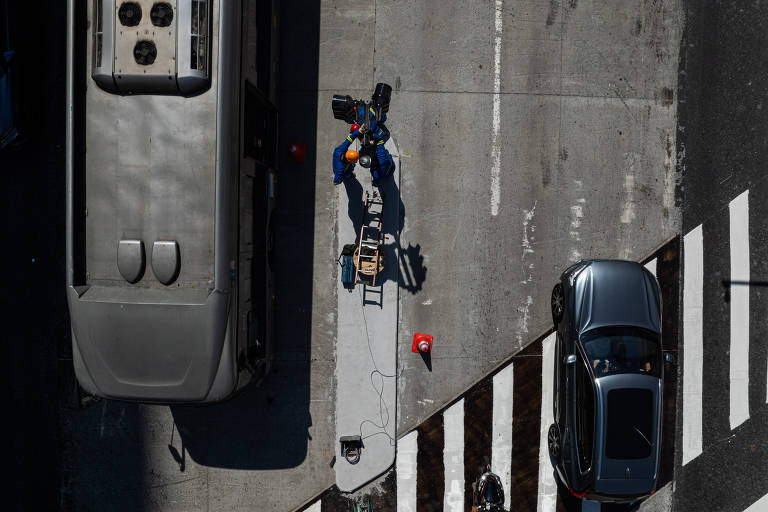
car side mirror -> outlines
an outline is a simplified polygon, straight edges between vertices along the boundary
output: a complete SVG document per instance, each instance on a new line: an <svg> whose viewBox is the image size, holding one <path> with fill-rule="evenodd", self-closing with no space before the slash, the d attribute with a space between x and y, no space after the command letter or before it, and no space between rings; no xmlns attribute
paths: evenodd
<svg viewBox="0 0 768 512"><path fill-rule="evenodd" d="M664 355L664 359L666 363L674 364L676 363L676 359L675 358L671 353L667 352L665 352Z"/></svg>
<svg viewBox="0 0 768 512"><path fill-rule="evenodd" d="M572 355L568 355L565 359L565 363L568 364L573 364L575 363L577 359L575 354L570 354Z"/></svg>

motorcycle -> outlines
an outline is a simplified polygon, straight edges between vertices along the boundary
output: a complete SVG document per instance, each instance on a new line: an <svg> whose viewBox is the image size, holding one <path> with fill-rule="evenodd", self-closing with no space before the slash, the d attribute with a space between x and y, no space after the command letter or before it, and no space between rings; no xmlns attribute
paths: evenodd
<svg viewBox="0 0 768 512"><path fill-rule="evenodd" d="M505 500L503 487L500 478L495 474L491 472L490 464L486 464L484 471L473 485L473 512L504 512L504 502Z"/></svg>

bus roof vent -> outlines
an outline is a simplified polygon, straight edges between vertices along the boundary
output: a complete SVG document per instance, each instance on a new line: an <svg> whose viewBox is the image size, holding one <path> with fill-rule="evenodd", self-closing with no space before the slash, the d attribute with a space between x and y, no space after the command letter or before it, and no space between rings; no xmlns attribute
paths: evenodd
<svg viewBox="0 0 768 512"><path fill-rule="evenodd" d="M147 66L152 65L157 57L157 49L155 45L152 41L138 41L134 48L134 58L138 64Z"/></svg>
<svg viewBox="0 0 768 512"><path fill-rule="evenodd" d="M144 273L145 269L145 253L143 240L120 240L118 244L117 259L118 270L123 278L130 283L135 283L140 280Z"/></svg>
<svg viewBox="0 0 768 512"><path fill-rule="evenodd" d="M204 92L210 85L210 60L211 0L171 0L159 2L154 0L93 0L93 8L90 20L93 32L92 43L92 77L99 87L108 92L118 94L176 94L191 96Z"/></svg>
<svg viewBox="0 0 768 512"><path fill-rule="evenodd" d="M135 2L122 2L118 9L118 17L121 24L127 27L134 27L138 25L142 17L142 10L140 5Z"/></svg>
<svg viewBox="0 0 768 512"><path fill-rule="evenodd" d="M157 27L169 27L173 20L173 7L167 2L158 2L153 5L150 13L150 17L153 25Z"/></svg>
<svg viewBox="0 0 768 512"><path fill-rule="evenodd" d="M160 282L166 285L173 283L179 275L180 267L180 251L177 241L155 241L153 246L152 257L152 265L153 273Z"/></svg>

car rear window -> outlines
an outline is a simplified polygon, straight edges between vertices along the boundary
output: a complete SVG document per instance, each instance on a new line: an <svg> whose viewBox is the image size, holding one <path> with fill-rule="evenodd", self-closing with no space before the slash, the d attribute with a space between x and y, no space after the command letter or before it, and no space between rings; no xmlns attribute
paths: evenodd
<svg viewBox="0 0 768 512"><path fill-rule="evenodd" d="M654 413L652 391L645 389L618 389L609 391L607 398L606 454L609 459L641 459L649 457L651 453L651 444L653 437L653 421Z"/></svg>

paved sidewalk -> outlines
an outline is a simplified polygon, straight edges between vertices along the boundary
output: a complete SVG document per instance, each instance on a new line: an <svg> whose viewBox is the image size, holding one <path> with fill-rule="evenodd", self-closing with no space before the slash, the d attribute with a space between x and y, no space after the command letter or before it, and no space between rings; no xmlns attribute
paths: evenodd
<svg viewBox="0 0 768 512"><path fill-rule="evenodd" d="M352 290L345 289L338 278L338 308L336 374L337 379L335 465L337 487L344 492L351 492L382 474L394 463L396 444L396 374L398 311L398 269L399 181L400 161L394 142L390 139L386 145L397 165L393 178L377 190L384 200L383 213L383 230L388 235L384 243L385 269L378 275L376 288L359 284ZM356 166L356 177L339 186L338 249L339 254L343 245L357 242L362 220L364 193L374 191L368 169ZM363 444L360 461L353 466L342 457L339 440L343 436L362 436ZM383 285L377 286L380 278Z"/></svg>

